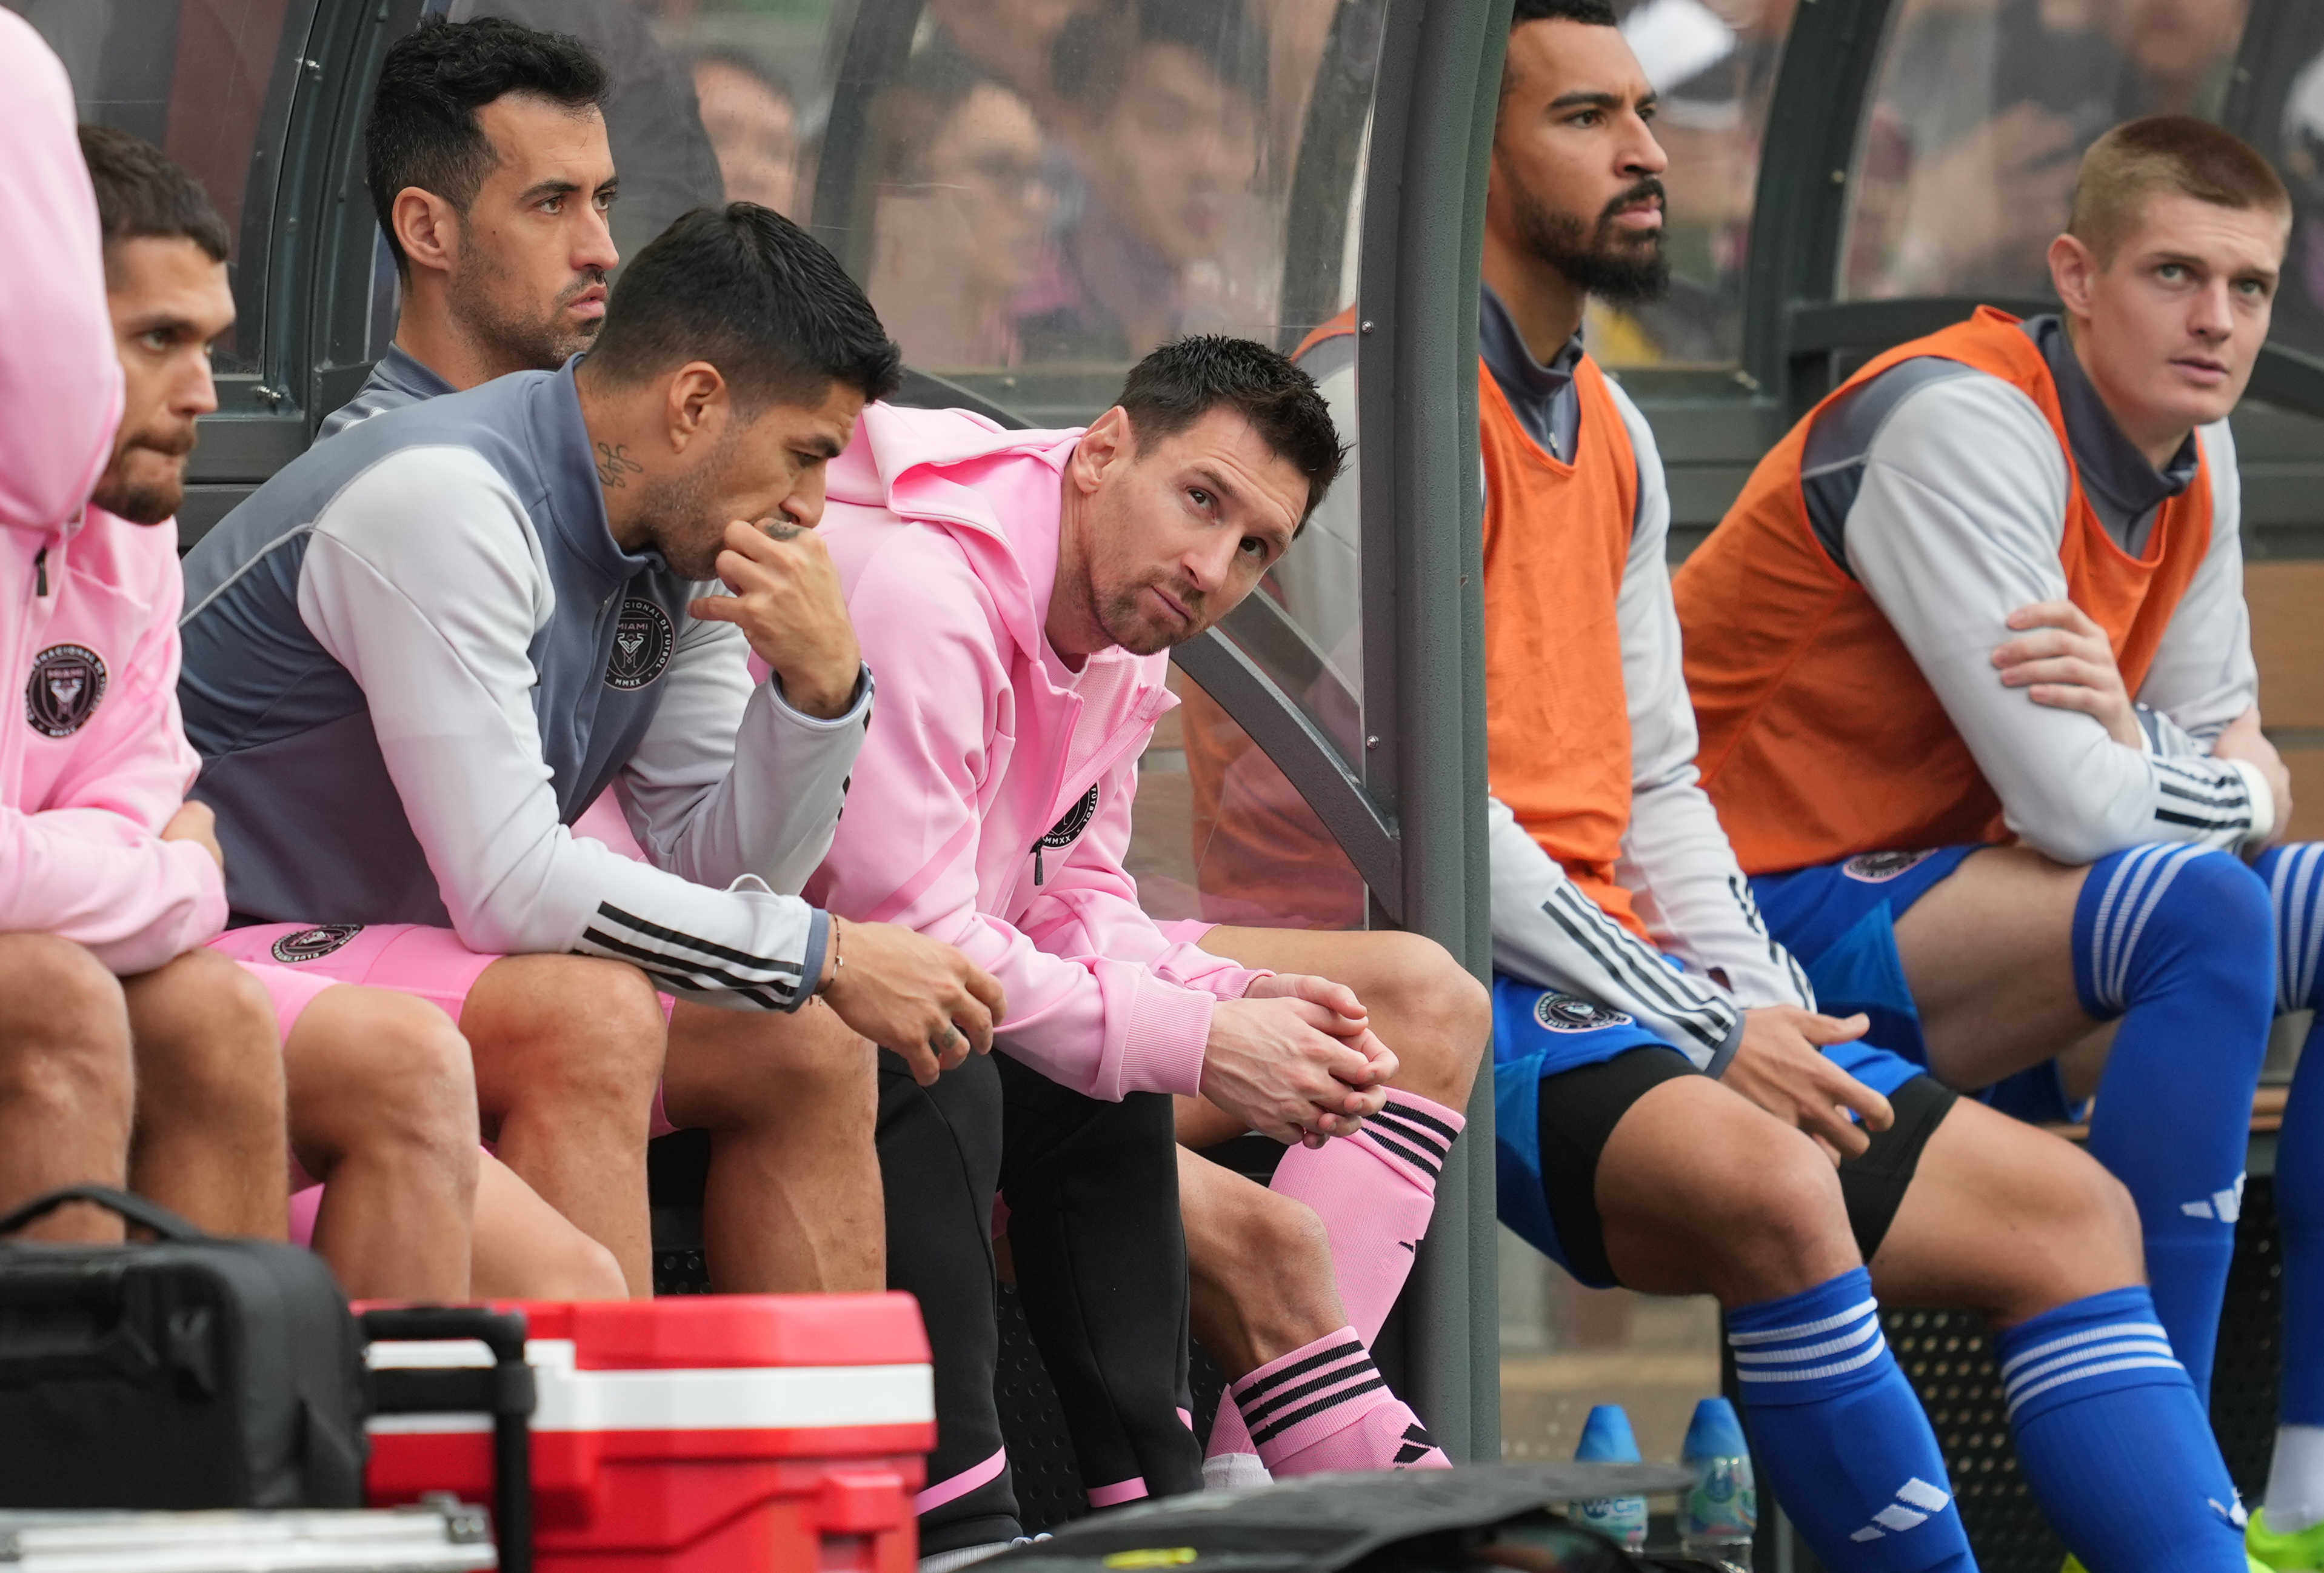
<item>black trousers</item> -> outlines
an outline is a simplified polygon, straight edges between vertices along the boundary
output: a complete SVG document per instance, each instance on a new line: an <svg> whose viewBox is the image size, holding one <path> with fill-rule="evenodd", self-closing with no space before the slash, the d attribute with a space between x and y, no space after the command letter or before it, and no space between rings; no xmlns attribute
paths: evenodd
<svg viewBox="0 0 2324 1573"><path fill-rule="evenodd" d="M938 1436L927 1472L928 1492L942 1498L921 1514L921 1550L927 1554L1012 1537L1021 1531L993 1390L998 1348L991 1224L996 1191L1007 1194L1010 1239L1021 1304L1065 1414L1084 1482L1093 1487L1142 1477L1153 1496L1200 1488L1201 1446L1177 1413L1186 1380L1188 1287L1170 1099L1138 1093L1117 1104L1084 1098L1000 1053L972 1059L927 1090L917 1086L900 1057L881 1054L878 1145L885 1189L890 1285L918 1298L933 1348Z"/></svg>

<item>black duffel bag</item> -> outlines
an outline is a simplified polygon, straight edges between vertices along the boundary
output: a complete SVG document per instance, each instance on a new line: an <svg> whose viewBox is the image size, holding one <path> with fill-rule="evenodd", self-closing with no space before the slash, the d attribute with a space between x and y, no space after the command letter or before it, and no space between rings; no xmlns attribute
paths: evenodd
<svg viewBox="0 0 2324 1573"><path fill-rule="evenodd" d="M345 1296L318 1256L283 1243L209 1237L163 1208L108 1187L76 1186L48 1193L0 1219L1 1237L70 1201L103 1206L157 1236L154 1242L97 1246L0 1241L0 1508L350 1508L362 1505L365 1457L363 1341Z"/></svg>

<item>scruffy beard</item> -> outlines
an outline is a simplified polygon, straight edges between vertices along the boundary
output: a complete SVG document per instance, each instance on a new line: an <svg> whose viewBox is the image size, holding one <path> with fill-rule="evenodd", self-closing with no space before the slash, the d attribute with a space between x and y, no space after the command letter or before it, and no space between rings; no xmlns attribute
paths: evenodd
<svg viewBox="0 0 2324 1573"><path fill-rule="evenodd" d="M590 347L603 319L568 323L565 308L584 290L604 282L603 272L593 269L568 284L542 317L529 318L503 310L496 301L494 286L503 282L507 276L494 264L480 260L453 274L447 296L447 309L487 351L494 363L521 369L556 371L572 355Z"/></svg>
<svg viewBox="0 0 2324 1573"><path fill-rule="evenodd" d="M99 481L89 500L93 505L128 522L143 526L159 525L175 516L183 503L184 490L182 461L172 465L165 481L134 482L126 474L128 459L141 448L181 461L193 446L190 435L181 444L173 442L132 442L122 450Z"/></svg>
<svg viewBox="0 0 2324 1573"><path fill-rule="evenodd" d="M687 579L706 581L716 577L715 562L723 549L726 520L714 506L733 456L734 431L730 428L715 450L693 467L648 483L642 511L648 537L672 571Z"/></svg>
<svg viewBox="0 0 2324 1573"><path fill-rule="evenodd" d="M1648 176L1610 201L1587 232L1582 220L1570 215L1554 212L1523 191L1516 193L1515 218L1526 250L1588 294L1615 305L1637 305L1659 299L1668 288L1671 268L1663 250L1663 232L1658 229L1634 235L1617 227L1616 217L1624 209L1647 198L1663 198L1664 189L1660 181Z"/></svg>
<svg viewBox="0 0 2324 1573"><path fill-rule="evenodd" d="M1107 597L1098 604L1096 619L1101 629L1114 644L1136 656L1152 656L1186 642L1209 626L1203 613L1203 593L1181 582L1173 584L1148 579ZM1193 625L1182 629L1154 622L1143 609L1138 595L1149 584L1161 584L1193 617Z"/></svg>

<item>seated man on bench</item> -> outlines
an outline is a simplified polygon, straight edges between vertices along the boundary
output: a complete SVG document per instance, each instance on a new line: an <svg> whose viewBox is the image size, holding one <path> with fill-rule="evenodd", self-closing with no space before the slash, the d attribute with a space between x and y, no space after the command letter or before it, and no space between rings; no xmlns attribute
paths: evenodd
<svg viewBox="0 0 2324 1573"><path fill-rule="evenodd" d="M713 1202L758 1220L782 1211L760 1139L803 1113L752 1070L779 1048L757 1038L726 1057L676 1043L667 1062L657 990L774 1017L821 998L831 1009L792 1018L802 1053L835 1038L858 1072L835 1081L828 1117L867 1136L870 1066L850 1033L921 1052L939 1025L982 1041L1001 997L990 980L952 949L894 926L839 924L794 894L829 842L872 698L830 561L815 536L825 461L844 445L863 400L891 386L897 356L862 296L825 251L779 216L741 204L692 213L632 261L592 355L557 372L527 372L376 416L296 459L204 538L189 557L185 714L204 768L196 792L218 811L238 952L421 995L455 1013L474 1053L485 1127L511 1168L618 1258L632 1294L650 1292L644 1145L661 1112L714 1128ZM570 822L610 784L652 861L643 866L570 832ZM745 658L755 649L773 675L754 684Z"/></svg>
<svg viewBox="0 0 2324 1573"><path fill-rule="evenodd" d="M2096 1085L2089 1145L2137 1200L2156 1317L2203 1397L2234 1239L2254 1089L2273 1016L2317 1004L2324 934L2316 845L2270 850L2290 816L2289 775L2261 731L2240 557L2239 476L2227 422L2265 339L2292 213L2283 185L2258 153L2208 122L2162 115L2116 127L2084 155L2068 226L2048 253L2062 312L2020 322L1992 310L1878 356L1791 431L1675 582L1708 786L1775 934L1802 960L1825 1001L1873 1014L1882 1035L1947 1082L2033 1119L2068 1118ZM2251 1549L2263 1561L2314 1568L2324 1546L2324 1055L2299 1071L2278 1151L2285 1272L2283 1427ZM2034 1401L2032 1376L2013 1371L2013 1407Z"/></svg>

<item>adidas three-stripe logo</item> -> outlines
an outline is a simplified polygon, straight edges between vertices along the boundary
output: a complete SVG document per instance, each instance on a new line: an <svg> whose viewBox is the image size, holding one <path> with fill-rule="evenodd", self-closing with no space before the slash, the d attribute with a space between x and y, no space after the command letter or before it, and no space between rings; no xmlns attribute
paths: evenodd
<svg viewBox="0 0 2324 1573"><path fill-rule="evenodd" d="M1727 1338L1734 1353L1738 1382L1755 1384L1786 1384L1821 1380L1842 1375L1876 1362L1886 1352L1875 1300L1868 1299L1841 1313L1790 1327L1756 1331L1730 1331Z"/></svg>
<svg viewBox="0 0 2324 1573"><path fill-rule="evenodd" d="M1367 1118L1364 1130L1380 1147L1424 1173L1432 1182L1438 1178L1458 1131L1445 1122L1402 1102L1391 1092L1380 1110Z"/></svg>
<svg viewBox="0 0 2324 1573"><path fill-rule="evenodd" d="M1915 1476L1908 1479L1895 1493L1890 1504L1873 1515L1871 1522L1850 1535L1851 1541L1868 1542L1913 1530L1946 1508L1952 1500L1946 1491Z"/></svg>
<svg viewBox="0 0 2324 1573"><path fill-rule="evenodd" d="M2222 854L2199 843L2158 843L2135 848L2123 856L2101 897L2094 924L2093 954L2090 969L2093 993L2101 1007L2117 1012L2126 1009L2126 990L2134 952L2145 925L2182 867L2193 858Z"/></svg>
<svg viewBox="0 0 2324 1573"><path fill-rule="evenodd" d="M1314 1354L1275 1371L1247 1377L1231 1388L1255 1446L1273 1440L1290 1429L1351 1399L1388 1386L1361 1341L1351 1333Z"/></svg>
<svg viewBox="0 0 2324 1573"><path fill-rule="evenodd" d="M1406 1467L1425 1458L1437 1447L1423 1427L1416 1421L1406 1428L1393 1462L1396 1467Z"/></svg>
<svg viewBox="0 0 2324 1573"><path fill-rule="evenodd" d="M669 928L602 902L596 918L585 931L582 943L598 954L632 961L658 982L680 992L726 989L766 1009L788 1010L799 999L801 967L797 962L761 957Z"/></svg>
<svg viewBox="0 0 2324 1573"><path fill-rule="evenodd" d="M2053 1339L2021 1351L2005 1362L2001 1370L2009 1412L2014 1416L2022 1404L2039 1394L2071 1382L2128 1370L2180 1367L2164 1329L2157 1323L2122 1323L2103 1326Z"/></svg>
<svg viewBox="0 0 2324 1573"><path fill-rule="evenodd" d="M2183 1215L2233 1223L2239 1219L2241 1198L2247 1176L2239 1173L2232 1188L2213 1192L2209 1198L2181 1203L2180 1210Z"/></svg>

